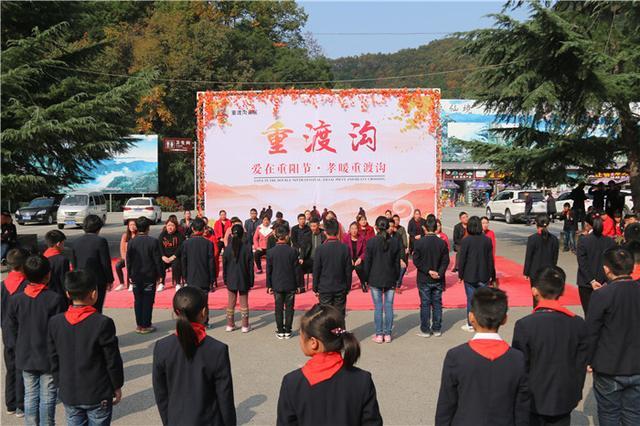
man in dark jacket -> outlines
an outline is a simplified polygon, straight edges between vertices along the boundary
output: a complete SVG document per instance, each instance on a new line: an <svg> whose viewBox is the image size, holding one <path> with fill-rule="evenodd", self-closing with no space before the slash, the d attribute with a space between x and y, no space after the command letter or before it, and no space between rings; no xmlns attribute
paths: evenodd
<svg viewBox="0 0 640 426"><path fill-rule="evenodd" d="M462 240L467 234L467 226L469 218L468 214L464 211L459 214L459 223L454 226L453 235L454 249L455 253L459 251Z"/></svg>
<svg viewBox="0 0 640 426"><path fill-rule="evenodd" d="M307 241L311 233L311 229L306 223L306 219L305 215L301 213L297 217L298 223L291 230L291 243L292 247L299 250L304 242Z"/></svg>
<svg viewBox="0 0 640 426"><path fill-rule="evenodd" d="M258 217L258 211L253 207L250 211L250 219L245 220L244 224L246 239L249 246L253 246L253 240L254 234L256 230L260 224Z"/></svg>
<svg viewBox="0 0 640 426"><path fill-rule="evenodd" d="M337 236L339 230L337 221L331 219L325 220L325 231L327 235L327 241L316 249L313 262L313 290L319 299L320 304L334 306L345 315L346 313L346 297L351 288L352 276L352 264L347 247L340 242Z"/></svg>
<svg viewBox="0 0 640 426"><path fill-rule="evenodd" d="M216 265L214 259L214 250L213 243L203 236L205 225L204 221L197 217L192 224L193 233L191 238L183 243L181 260L182 262L182 269L187 285L199 288L205 292L209 292L216 280Z"/></svg>
<svg viewBox="0 0 640 426"><path fill-rule="evenodd" d="M147 334L155 331L151 321L156 288L156 284L161 283L164 273L160 241L148 235L150 221L144 217L136 218L137 235L128 244L126 255L126 262L129 278L133 285L134 305L137 326L136 332L140 334Z"/></svg>
<svg viewBox="0 0 640 426"><path fill-rule="evenodd" d="M96 215L88 215L83 222L83 226L85 234L79 238L73 243L72 252L72 264L74 270L81 269L90 273L94 278L98 291L98 298L95 307L101 313L103 308L107 290L110 290L114 281L111 258L108 243L106 239L98 235L103 225L102 220Z"/></svg>
<svg viewBox="0 0 640 426"><path fill-rule="evenodd" d="M630 275L634 267L634 261L631 252L621 248L612 248L604 253L604 269L609 283L593 293L586 318L589 337L589 353L588 362L593 371L594 391L597 403L599 421L601 425L640 425L640 349L640 326L640 282L631 280Z"/></svg>
<svg viewBox="0 0 640 426"><path fill-rule="evenodd" d="M420 299L420 330L419 337L431 337L432 333L437 337L441 336L442 310L442 293L445 288L445 276L449 263L449 252L446 244L435 232L437 228L437 222L435 216L429 215L426 221L426 235L415 243L413 255L413 262L417 269L417 283ZM433 324L431 324L431 312L433 308Z"/></svg>

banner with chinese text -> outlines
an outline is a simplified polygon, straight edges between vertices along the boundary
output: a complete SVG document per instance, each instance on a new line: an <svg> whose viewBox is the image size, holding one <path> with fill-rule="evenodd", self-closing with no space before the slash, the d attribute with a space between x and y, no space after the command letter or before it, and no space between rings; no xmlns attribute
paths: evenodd
<svg viewBox="0 0 640 426"><path fill-rule="evenodd" d="M343 224L352 221L361 206L372 220L389 208L406 220L415 207L427 212L437 212L436 197L440 176L439 116L440 112L440 93L433 89L403 90L314 90L278 90L258 92L198 92L198 150L199 200L204 199L205 214L214 219L219 209L226 209L229 216L247 217L250 208L260 209L270 205L274 212L282 211L287 219L294 222L297 214L316 205L319 212L326 208L335 212Z"/></svg>

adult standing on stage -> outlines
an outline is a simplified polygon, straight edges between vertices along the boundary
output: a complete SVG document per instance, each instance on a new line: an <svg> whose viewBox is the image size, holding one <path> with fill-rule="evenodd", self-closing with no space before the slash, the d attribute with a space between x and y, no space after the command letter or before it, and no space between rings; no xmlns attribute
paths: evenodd
<svg viewBox="0 0 640 426"><path fill-rule="evenodd" d="M253 238L256 230L260 224L260 220L258 218L258 211L253 207L250 211L250 217L244 221L244 225L245 233L246 237L245 238L249 246L253 246Z"/></svg>
<svg viewBox="0 0 640 426"><path fill-rule="evenodd" d="M577 282L580 299L585 317L588 311L590 299L593 291L599 289L605 284L607 279L605 273L603 263L603 256L604 252L615 246L615 240L603 235L603 222L601 217L598 213L594 213L587 216L585 227L585 234L578 239L577 248L577 257L578 265Z"/></svg>
<svg viewBox="0 0 640 426"><path fill-rule="evenodd" d="M475 292L478 288L485 287L496 278L495 267L493 259L493 250L491 240L484 235L480 218L475 215L468 219L467 230L468 235L462 239L457 257L457 261L459 281L463 281L467 300L467 323L461 327L464 331L473 332L474 330L468 320L468 316L471 306L471 301Z"/></svg>
<svg viewBox="0 0 640 426"><path fill-rule="evenodd" d="M103 225L102 219L96 215L87 215L83 223L84 235L78 238L74 243L72 249L72 263L74 270L82 269L88 272L93 276L98 292L98 298L94 307L101 313L103 308L107 290L111 289L114 280L112 268L110 252L108 243L106 239L98 235Z"/></svg>
<svg viewBox="0 0 640 426"><path fill-rule="evenodd" d="M416 240L421 238L426 233L424 232L425 220L422 218L420 209L415 209L414 212L413 217L410 221L407 228L407 232L409 236L409 252L411 253L413 250L413 246Z"/></svg>
<svg viewBox="0 0 640 426"><path fill-rule="evenodd" d="M523 273L532 285L538 273L543 269L547 267L552 267L557 265L559 250L559 241L557 237L549 232L548 227L549 223L549 219L547 215L541 214L536 217L536 222L537 232L528 237L527 243ZM534 308L537 304L534 297L533 302Z"/></svg>

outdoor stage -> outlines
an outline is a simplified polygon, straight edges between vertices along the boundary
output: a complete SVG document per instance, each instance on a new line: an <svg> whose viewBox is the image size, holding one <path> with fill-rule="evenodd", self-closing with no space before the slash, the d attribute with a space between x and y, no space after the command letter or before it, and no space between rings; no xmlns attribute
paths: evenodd
<svg viewBox="0 0 640 426"><path fill-rule="evenodd" d="M532 306L532 298L529 282L522 276L522 265L503 257L497 256L496 261L497 274L501 289L507 292L509 300L509 307L525 307ZM402 294L396 294L393 308L403 310L419 310L419 297L416 285L416 270L409 261L409 270L404 278ZM448 270L447 275L447 288L443 295L443 308L466 308L466 298L463 284L458 282L457 275ZM266 274L257 274L254 287L249 296L249 305L251 310L274 310L274 297L266 293ZM347 299L347 308L351 310L373 310L373 305L370 293L362 293L359 281L354 273L352 289ZM133 294L127 291L113 292L108 293L106 300L105 307L110 308L133 308ZM218 287L215 292L209 294L209 308L221 310L226 308L227 300L227 293L224 287ZM156 294L154 307L167 309L172 307L172 299L175 292L173 288L169 288L164 291ZM301 310L308 309L318 301L312 291L307 292L296 296L295 308ZM565 305L580 305L577 288L572 285L567 285L565 294L560 301ZM170 269L166 281L170 283ZM451 257L451 266L454 262L454 256ZM219 283L222 282L220 273Z"/></svg>

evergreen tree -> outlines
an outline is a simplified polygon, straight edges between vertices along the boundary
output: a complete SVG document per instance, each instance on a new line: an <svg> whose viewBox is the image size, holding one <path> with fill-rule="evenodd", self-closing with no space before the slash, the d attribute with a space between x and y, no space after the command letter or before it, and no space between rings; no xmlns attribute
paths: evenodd
<svg viewBox="0 0 640 426"><path fill-rule="evenodd" d="M131 133L136 120L132 115L137 100L149 85L149 76L138 76L118 81L97 81L94 76L78 72L73 69L86 67L102 46L87 39L71 40L67 23L61 23L42 31L35 28L31 36L7 41L2 51L1 75L2 129L0 134L2 162L2 194L5 199L27 199L35 195L54 193L69 185L81 183L87 179L85 171L97 162L126 150L130 143L125 136Z"/></svg>
<svg viewBox="0 0 640 426"><path fill-rule="evenodd" d="M496 24L493 29L475 30L463 36L466 42L461 52L476 59L481 68L471 76L471 84L478 88L477 100L507 119L515 121L520 127L496 130L503 133L508 143L501 145L469 141L462 143L477 161L489 162L515 182L553 185L566 180L568 167L578 167L584 174L611 169L627 171L630 175L633 198L636 208L640 207L640 146L639 111L632 103L640 101L640 4L636 2L599 2L595 1L541 3L508 2L505 7L530 7L530 18L522 23L504 14L495 15Z"/></svg>

